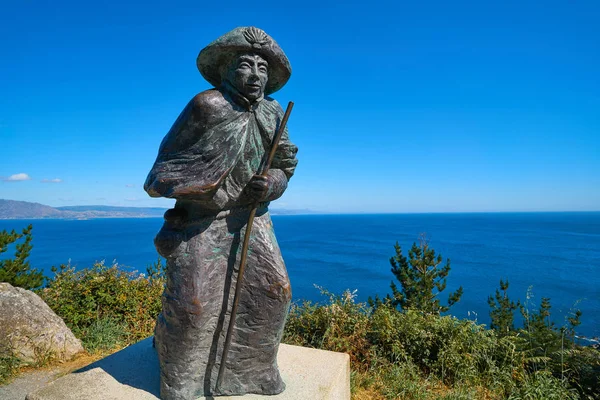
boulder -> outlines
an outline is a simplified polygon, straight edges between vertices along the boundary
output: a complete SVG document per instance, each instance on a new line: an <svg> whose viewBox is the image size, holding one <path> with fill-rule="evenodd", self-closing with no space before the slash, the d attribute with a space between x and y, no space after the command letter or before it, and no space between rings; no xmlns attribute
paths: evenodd
<svg viewBox="0 0 600 400"><path fill-rule="evenodd" d="M17 356L21 361L30 363L43 362L51 359L66 360L71 358L76 354L83 351L82 345L65 324L38 295L30 291L13 286L7 283L0 283L0 356Z"/></svg>

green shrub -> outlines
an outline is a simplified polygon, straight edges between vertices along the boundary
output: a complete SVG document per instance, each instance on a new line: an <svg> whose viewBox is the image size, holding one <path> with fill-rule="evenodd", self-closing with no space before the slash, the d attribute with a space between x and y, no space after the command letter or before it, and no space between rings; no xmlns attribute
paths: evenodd
<svg viewBox="0 0 600 400"><path fill-rule="evenodd" d="M572 348L565 350L562 359L564 364L559 373L568 380L571 386L576 388L583 397L581 398L600 399L600 352L597 347L579 346L572 346Z"/></svg>
<svg viewBox="0 0 600 400"><path fill-rule="evenodd" d="M539 309L535 309L532 300L533 296L531 286L527 292L526 302L519 307L523 318L523 327L517 331L510 334L519 336L517 341L519 352L523 354L527 369L532 373L543 371L552 373L553 377L562 382L568 382L569 386L576 389L581 397L587 399L600 398L600 353L597 349L578 345L575 331L576 327L580 325L581 311L573 308L567 317L563 326L556 326L551 317L551 304L549 298L542 297ZM542 375L540 382L545 382Z"/></svg>
<svg viewBox="0 0 600 400"><path fill-rule="evenodd" d="M568 384L552 376L550 371L543 370L526 375L522 385L513 393L507 398L511 400L576 400L580 398L575 389L569 389Z"/></svg>
<svg viewBox="0 0 600 400"><path fill-rule="evenodd" d="M116 326L122 326L125 332L124 344L133 343L152 334L157 316L161 309L161 296L164 286L164 279L159 272L151 276L125 271L116 264L109 267L101 263L96 263L90 268L77 271L71 266L61 265L59 269L53 268L54 275L48 282L47 287L37 292L42 298L88 346L97 347L102 334L114 337L118 330ZM159 271L163 269L160 261L153 267Z"/></svg>
<svg viewBox="0 0 600 400"><path fill-rule="evenodd" d="M284 342L294 344L349 353L351 358L353 396L357 399L375 398L380 399L528 399L580 398L575 388L586 398L599 398L590 390L596 390L600 352L590 347L574 347L562 356L566 365L571 366L564 373L564 379L552 375L552 369L539 363L536 372L529 369L533 358L528 349L529 340L518 335L499 336L497 332L471 321L415 310L399 311L391 304L381 303L374 309L362 303L355 303L353 294L347 290L342 296L335 296L325 291L330 301L321 305L308 302L292 307L284 332Z"/></svg>
<svg viewBox="0 0 600 400"><path fill-rule="evenodd" d="M428 381L422 378L417 367L410 362L406 362L391 366L384 371L382 376L385 383L382 388L382 392L386 399L397 399L426 400L429 398L429 393L431 388Z"/></svg>
<svg viewBox="0 0 600 400"><path fill-rule="evenodd" d="M522 375L522 357L515 353L515 346L510 338L498 338L495 333L469 320L460 320L453 317L422 313L414 310L409 310L403 313L391 307L377 307L371 318L371 331L369 340L376 348L378 353L393 363L410 363L416 365L424 374L436 376L443 384L450 385L465 383L475 387L480 385L504 393L512 384L512 377Z"/></svg>
<svg viewBox="0 0 600 400"><path fill-rule="evenodd" d="M322 289L322 294L329 296L330 300L328 304L320 305L305 301L302 305L292 304L284 332L284 342L297 345L348 353L352 362L357 362L361 365L369 362L371 347L367 338L367 332L369 328L369 319L368 315L369 309L366 304L354 303L354 293L347 291L341 296L336 296Z"/></svg>

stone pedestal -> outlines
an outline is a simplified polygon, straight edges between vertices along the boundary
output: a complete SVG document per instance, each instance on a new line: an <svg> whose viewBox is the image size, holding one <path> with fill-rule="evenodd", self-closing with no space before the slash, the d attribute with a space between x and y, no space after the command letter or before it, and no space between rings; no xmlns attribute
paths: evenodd
<svg viewBox="0 0 600 400"><path fill-rule="evenodd" d="M45 387L27 395L27 400L159 400L159 383L160 379L159 364L151 337L94 363L80 370L58 379ZM279 349L278 358L279 368L287 388L283 393L273 396L249 395L244 396L202 397L198 399L214 399L219 400L231 399L244 400L248 399L291 400L350 400L350 373L349 356L345 354L281 344Z"/></svg>

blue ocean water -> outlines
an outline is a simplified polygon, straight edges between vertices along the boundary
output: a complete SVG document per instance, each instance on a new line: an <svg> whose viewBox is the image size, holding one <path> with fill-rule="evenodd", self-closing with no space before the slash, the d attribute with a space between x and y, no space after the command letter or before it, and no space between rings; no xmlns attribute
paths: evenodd
<svg viewBox="0 0 600 400"><path fill-rule="evenodd" d="M462 284L465 294L450 312L457 317L475 319L481 323L489 323L487 299L498 287L499 279L510 280L509 296L525 302L529 286L533 297L529 299L530 308L535 310L543 296L551 298L553 320L562 326L572 309L579 308L583 313L579 334L591 337L600 337L600 212L584 213L521 213L328 215L273 216L276 233L290 276L294 299L325 301L315 284L339 295L346 289L357 290L357 299L363 301L376 294L382 296L390 292L389 286L393 277L390 271L389 259L394 253L393 246L397 240L406 252L421 233L426 233L433 248L451 261L452 267L443 301L448 294ZM87 267L99 259L111 264L115 260L125 268L144 272L147 265L157 259L152 239L161 227L162 219L39 220L0 220L0 229L18 229L33 223L34 248L30 259L32 266L43 269L49 276L51 266L69 262L79 268Z"/></svg>

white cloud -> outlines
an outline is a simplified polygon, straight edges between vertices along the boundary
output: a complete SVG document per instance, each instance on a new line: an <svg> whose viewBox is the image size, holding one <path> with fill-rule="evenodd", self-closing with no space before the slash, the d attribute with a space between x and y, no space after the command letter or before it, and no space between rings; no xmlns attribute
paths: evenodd
<svg viewBox="0 0 600 400"><path fill-rule="evenodd" d="M125 187L129 188L133 188L137 186L134 184L126 184Z"/></svg>
<svg viewBox="0 0 600 400"><path fill-rule="evenodd" d="M24 173L19 173L9 176L8 178L4 178L3 180L9 182L13 182L22 181L31 180L31 178L28 174Z"/></svg>
<svg viewBox="0 0 600 400"><path fill-rule="evenodd" d="M59 178L56 178L52 179L44 179L40 181L43 183L61 183L62 181L63 180Z"/></svg>

